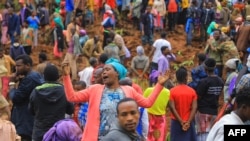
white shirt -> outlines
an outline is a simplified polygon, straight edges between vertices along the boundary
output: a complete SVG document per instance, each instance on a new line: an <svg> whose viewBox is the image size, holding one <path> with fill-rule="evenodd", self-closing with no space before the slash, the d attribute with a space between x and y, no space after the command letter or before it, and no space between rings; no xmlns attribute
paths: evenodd
<svg viewBox="0 0 250 141"><path fill-rule="evenodd" d="M78 73L79 78L80 76L80 81L84 81L86 84L86 86L90 86L91 84L91 80L94 68L91 66L89 67L87 67Z"/></svg>
<svg viewBox="0 0 250 141"><path fill-rule="evenodd" d="M153 46L155 49L152 60L152 62L157 63L158 63L158 61L161 55L162 55L161 51L161 47L164 46L168 46L170 51L172 49L171 46L170 42L164 39L158 39L154 42Z"/></svg>
<svg viewBox="0 0 250 141"><path fill-rule="evenodd" d="M213 126L208 135L206 141L224 141L224 125L244 125L243 121L240 118L240 117L233 112L231 112L231 113L224 116Z"/></svg>

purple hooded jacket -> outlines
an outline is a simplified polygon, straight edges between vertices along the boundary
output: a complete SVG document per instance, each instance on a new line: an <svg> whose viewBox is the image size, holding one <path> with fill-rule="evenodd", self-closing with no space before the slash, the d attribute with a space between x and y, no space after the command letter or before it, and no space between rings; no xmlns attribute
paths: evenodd
<svg viewBox="0 0 250 141"><path fill-rule="evenodd" d="M82 135L82 131L78 125L76 124L74 120L70 119L64 119L55 123L53 127L45 133L44 138L43 136L43 141L81 141Z"/></svg>

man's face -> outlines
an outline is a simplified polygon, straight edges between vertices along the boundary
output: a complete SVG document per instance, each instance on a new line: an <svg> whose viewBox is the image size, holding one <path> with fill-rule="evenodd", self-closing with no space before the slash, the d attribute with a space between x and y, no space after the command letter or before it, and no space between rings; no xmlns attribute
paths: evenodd
<svg viewBox="0 0 250 141"><path fill-rule="evenodd" d="M210 2L208 2L206 6L209 10L212 6L212 3Z"/></svg>
<svg viewBox="0 0 250 141"><path fill-rule="evenodd" d="M30 66L28 65L23 64L23 63L22 59L20 59L16 61L16 71L17 75L25 75L27 73Z"/></svg>
<svg viewBox="0 0 250 141"><path fill-rule="evenodd" d="M171 54L170 50L167 48L164 50L164 54L167 55Z"/></svg>
<svg viewBox="0 0 250 141"><path fill-rule="evenodd" d="M147 13L150 13L152 9L151 7L147 7L146 10Z"/></svg>
<svg viewBox="0 0 250 141"><path fill-rule="evenodd" d="M126 101L128 102L124 102L119 105L118 110L118 118L120 126L127 131L131 132L135 132L136 128L138 123L139 117L140 116L137 104L133 101Z"/></svg>
<svg viewBox="0 0 250 141"><path fill-rule="evenodd" d="M220 39L220 35L219 31L215 31L213 34L214 39L216 40Z"/></svg>

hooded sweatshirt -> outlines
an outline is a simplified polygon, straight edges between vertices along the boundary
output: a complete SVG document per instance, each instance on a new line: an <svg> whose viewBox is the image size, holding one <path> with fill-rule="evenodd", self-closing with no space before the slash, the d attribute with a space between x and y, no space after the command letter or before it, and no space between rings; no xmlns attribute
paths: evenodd
<svg viewBox="0 0 250 141"><path fill-rule="evenodd" d="M42 141L43 137L44 134L58 121L65 118L65 113L70 114L74 113L73 112L73 104L68 102L66 98L63 85L56 83L45 83L40 86L36 87L33 91L30 98L30 103L29 108L30 110L35 116L33 131L32 138L36 141Z"/></svg>
<svg viewBox="0 0 250 141"><path fill-rule="evenodd" d="M141 140L138 134L133 134L124 130L117 122L111 129L109 133L103 138L102 137L101 141L117 141L118 138L119 140L120 141L139 141Z"/></svg>

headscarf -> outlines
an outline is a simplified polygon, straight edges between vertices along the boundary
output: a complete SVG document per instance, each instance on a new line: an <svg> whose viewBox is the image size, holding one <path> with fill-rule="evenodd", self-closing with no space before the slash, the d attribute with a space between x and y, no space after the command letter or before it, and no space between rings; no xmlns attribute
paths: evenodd
<svg viewBox="0 0 250 141"><path fill-rule="evenodd" d="M213 31L213 30L218 28L218 24L215 23L217 22L211 22L207 30L207 32L210 36L211 34Z"/></svg>
<svg viewBox="0 0 250 141"><path fill-rule="evenodd" d="M43 138L43 141L59 140L62 141L70 140L75 141L81 141L82 135L82 131L78 125L71 119L62 119L64 120L60 120L53 125L45 134Z"/></svg>
<svg viewBox="0 0 250 141"><path fill-rule="evenodd" d="M105 63L105 64L112 65L114 69L118 72L119 76L118 75L119 80L120 80L126 77L127 71L127 70L120 62L120 61L114 58L112 58L108 59Z"/></svg>
<svg viewBox="0 0 250 141"><path fill-rule="evenodd" d="M82 29L80 31L80 35L84 36L85 34L86 36L86 30Z"/></svg>
<svg viewBox="0 0 250 141"><path fill-rule="evenodd" d="M138 55L141 55L139 56L144 55L144 48L141 46L137 46L136 50Z"/></svg>
<svg viewBox="0 0 250 141"><path fill-rule="evenodd" d="M64 29L64 26L60 17L56 17L55 16L54 21L56 24L57 25L61 26L62 29Z"/></svg>
<svg viewBox="0 0 250 141"><path fill-rule="evenodd" d="M237 67L236 61L240 61L239 60L238 58L233 58L228 60L227 60L225 64L225 66L226 66L231 69L235 69L236 71Z"/></svg>

